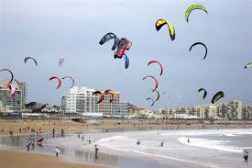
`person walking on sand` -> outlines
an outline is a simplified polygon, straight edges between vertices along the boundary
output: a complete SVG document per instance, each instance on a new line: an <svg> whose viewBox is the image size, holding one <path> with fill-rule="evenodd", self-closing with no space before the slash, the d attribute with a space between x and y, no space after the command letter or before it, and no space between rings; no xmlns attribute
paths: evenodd
<svg viewBox="0 0 252 168"><path fill-rule="evenodd" d="M30 149L31 142L27 142L26 145L26 149L29 153Z"/></svg>
<svg viewBox="0 0 252 168"><path fill-rule="evenodd" d="M53 128L52 133L52 137L55 138L55 128Z"/></svg>
<svg viewBox="0 0 252 168"><path fill-rule="evenodd" d="M162 148L164 146L164 142L162 141L160 145Z"/></svg>
<svg viewBox="0 0 252 168"><path fill-rule="evenodd" d="M95 144L94 148L95 146L95 160L99 159L98 158L98 153L99 149L97 145Z"/></svg>
<svg viewBox="0 0 252 168"><path fill-rule="evenodd" d="M34 151L35 149L35 144L34 140L31 144L31 150Z"/></svg>
<svg viewBox="0 0 252 168"><path fill-rule="evenodd" d="M187 141L187 143L190 143L190 138L188 136Z"/></svg>
<svg viewBox="0 0 252 168"><path fill-rule="evenodd" d="M57 158L58 158L60 153L60 151L58 147L56 145L55 152Z"/></svg>
<svg viewBox="0 0 252 168"><path fill-rule="evenodd" d="M91 140L89 136L88 143L91 144Z"/></svg>
<svg viewBox="0 0 252 168"><path fill-rule="evenodd" d="M249 154L247 150L245 150L247 149L243 150L243 157L245 162L248 162L248 158Z"/></svg>

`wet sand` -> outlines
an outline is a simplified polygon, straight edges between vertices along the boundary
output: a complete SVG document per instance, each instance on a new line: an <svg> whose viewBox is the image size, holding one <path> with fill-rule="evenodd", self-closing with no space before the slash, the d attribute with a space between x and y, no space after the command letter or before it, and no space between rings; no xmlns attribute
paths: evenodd
<svg viewBox="0 0 252 168"><path fill-rule="evenodd" d="M69 163L65 162L59 158L58 158L51 156L37 154L33 154L24 152L18 152L10 151L0 150L0 167L5 168L101 168L101 167L90 165L86 165Z"/></svg>

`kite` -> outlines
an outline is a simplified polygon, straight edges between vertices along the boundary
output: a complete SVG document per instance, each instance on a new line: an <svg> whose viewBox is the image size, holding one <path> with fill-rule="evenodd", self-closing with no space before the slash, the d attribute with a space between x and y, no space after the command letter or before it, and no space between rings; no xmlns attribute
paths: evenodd
<svg viewBox="0 0 252 168"><path fill-rule="evenodd" d="M155 60L150 60L152 61L149 61L147 65L150 66L148 65L154 64L158 64L160 68L160 76L162 76L163 72L163 67L161 63L159 61Z"/></svg>
<svg viewBox="0 0 252 168"><path fill-rule="evenodd" d="M168 30L170 37L172 41L176 39L175 38L176 34L174 25L170 23L170 22L166 20L161 18L162 19L158 19L155 23L155 27L158 32L164 25L167 25L168 26Z"/></svg>
<svg viewBox="0 0 252 168"><path fill-rule="evenodd" d="M125 69L128 69L129 67L129 59L127 55L126 56L125 54L124 59L125 64L124 65Z"/></svg>
<svg viewBox="0 0 252 168"><path fill-rule="evenodd" d="M111 96L110 99L110 103L112 103L114 99L114 94L112 90L110 89L108 89L104 91L104 95L110 95Z"/></svg>
<svg viewBox="0 0 252 168"><path fill-rule="evenodd" d="M36 59L32 57L25 57L24 60L25 65L26 64L28 60L32 60L37 67L38 65L38 63Z"/></svg>
<svg viewBox="0 0 252 168"><path fill-rule="evenodd" d="M125 54L126 56L125 52L131 48L132 44L132 42L125 38L121 38L119 41L118 45L117 50L114 54L114 58L118 58L121 59Z"/></svg>
<svg viewBox="0 0 252 168"><path fill-rule="evenodd" d="M96 104L100 104L104 99L104 94L100 91L97 91L93 92L93 95L98 96L100 96L99 100L96 102Z"/></svg>
<svg viewBox="0 0 252 168"><path fill-rule="evenodd" d="M113 47L112 45L112 50L115 50L117 48L119 41L119 40L115 34L111 32L110 32L106 34L105 34L99 42L100 45L102 45L112 39L114 40Z"/></svg>
<svg viewBox="0 0 252 168"><path fill-rule="evenodd" d="M52 80L56 80L57 81L57 85L56 89L59 89L61 87L62 83L62 82L60 78L56 76L53 76L49 78L50 82Z"/></svg>
<svg viewBox="0 0 252 168"><path fill-rule="evenodd" d="M10 93L10 97L13 98L15 97L15 92L16 94L17 87L12 84L9 84L8 89L9 87Z"/></svg>
<svg viewBox="0 0 252 168"><path fill-rule="evenodd" d="M224 92L222 91L220 91L216 93L213 97L211 101L212 104L214 104L222 98L224 98Z"/></svg>
<svg viewBox="0 0 252 168"><path fill-rule="evenodd" d="M150 106L154 106L155 102L156 101L152 99L154 98L149 97L144 100L148 101L151 101L152 102Z"/></svg>
<svg viewBox="0 0 252 168"><path fill-rule="evenodd" d="M155 101L156 103L160 98L160 94L158 90L155 91L157 95Z"/></svg>
<svg viewBox="0 0 252 168"><path fill-rule="evenodd" d="M150 97L149 97L144 100L150 101L151 100L152 101L151 106L154 106L156 102L160 99L160 95L159 91L156 90L155 92L157 95L155 99L154 99Z"/></svg>
<svg viewBox="0 0 252 168"><path fill-rule="evenodd" d="M0 72L5 72L5 71L10 73L11 79L10 77L9 83L12 83L14 78L14 76L11 70L10 70L6 68L2 68L4 69L0 69Z"/></svg>
<svg viewBox="0 0 252 168"><path fill-rule="evenodd" d="M153 80L154 84L154 86L152 90L154 93L157 89L159 84L157 79L153 76L147 75L148 76L144 76L143 79L144 80L148 79L149 78Z"/></svg>
<svg viewBox="0 0 252 168"><path fill-rule="evenodd" d="M252 68L252 62L249 62L248 64L244 66L245 69L250 68Z"/></svg>
<svg viewBox="0 0 252 168"><path fill-rule="evenodd" d="M203 97L201 98L205 99L207 95L207 90L203 88L202 88L198 89L198 91L199 93L203 92Z"/></svg>
<svg viewBox="0 0 252 168"><path fill-rule="evenodd" d="M187 24L189 22L189 18L192 11L195 10L201 10L205 12L207 15L208 13L208 12L206 8L202 5L197 3L195 3L191 4L186 10L185 13L185 17Z"/></svg>
<svg viewBox="0 0 252 168"><path fill-rule="evenodd" d="M200 42L195 42L197 43L192 44L189 49L190 53L192 49L192 48L197 45L200 45L204 47L205 51L205 53L203 59L206 59L208 51L208 49L206 45L204 43Z"/></svg>

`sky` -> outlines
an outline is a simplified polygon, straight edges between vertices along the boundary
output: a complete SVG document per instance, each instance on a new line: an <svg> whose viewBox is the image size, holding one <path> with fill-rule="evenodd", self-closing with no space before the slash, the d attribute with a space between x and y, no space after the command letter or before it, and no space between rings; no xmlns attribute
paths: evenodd
<svg viewBox="0 0 252 168"><path fill-rule="evenodd" d="M225 93L224 101L239 99L252 104L252 70L245 70L243 66L252 60L252 51L251 44L252 34L251 30L252 0L246 0L194 0L147 0L45 0L36 1L32 0L0 0L0 47L1 55L0 68L10 68L14 73L16 79L27 82L27 89L28 101L36 101L46 103L60 104L60 98L69 90L70 82L65 81L61 89L56 90L54 81L48 81L50 76L55 75L61 76L70 75L76 79L77 85L98 89L114 89L120 92L122 101L148 107L149 105L144 98L152 96L152 81L142 80L143 75L153 75L159 78L161 97L154 108L177 106L189 106L199 104L208 104L215 93L222 89ZM127 54L130 60L130 68L125 70L123 60L113 60L112 41L101 46L97 43L106 32L113 32L120 37L125 37L131 40L133 45ZM176 33L176 39L171 41L165 27L158 32L155 30L154 23L158 18L165 18L175 25ZM191 14L189 24L185 22L184 11L194 1L203 4L208 10L208 15L200 11L195 11ZM208 56L206 60L202 60L205 51L200 47L195 47L192 52L188 52L189 46L197 41L203 41L208 47ZM159 60L164 65L164 75L160 77L158 66L147 67L147 62L153 59ZM33 56L40 64L36 67L31 63L24 64L23 60L27 56ZM203 101L197 91L200 87L208 90L208 97ZM58 60L63 57L65 61L62 67L58 67ZM1 73L0 79L7 79L9 74Z"/></svg>

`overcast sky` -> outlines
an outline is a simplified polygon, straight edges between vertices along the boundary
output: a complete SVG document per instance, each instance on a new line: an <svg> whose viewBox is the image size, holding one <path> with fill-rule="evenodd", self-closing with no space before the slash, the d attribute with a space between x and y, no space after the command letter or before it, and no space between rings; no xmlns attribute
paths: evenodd
<svg viewBox="0 0 252 168"><path fill-rule="evenodd" d="M243 70L244 65L252 60L252 49L251 44L252 34L251 30L252 24L252 0L204 0L198 1L180 0L57 0L0 0L0 47L1 55L0 68L10 68L14 73L16 79L27 82L28 100L60 104L60 97L65 94L70 85L67 81L59 91L55 89L55 83L47 80L52 75L70 75L76 78L78 85L99 89L111 88L120 91L122 100L139 105L148 106L144 99L151 95L152 81L141 81L145 74L157 76L160 82L161 100L156 104L156 108L170 106L204 104L208 103L215 92L222 90L226 93L225 101L240 99L247 102L252 102L252 70ZM130 63L129 69L125 70L123 60L114 60L111 48L112 42L108 43L103 46L97 45L100 39L106 32L114 32L120 37L126 37L133 42L133 46L128 52ZM156 33L154 23L159 18L165 18L175 25L176 33L176 39L172 42L168 36L166 27ZM191 16L189 25L185 22L184 13L188 5L193 2L199 2L208 8L208 15L200 11L194 11ZM196 46L191 53L187 52L190 45L197 41L203 41L209 48L207 60L203 61L204 50ZM160 78L158 66L147 67L147 62L152 59L157 59L165 66L164 75ZM24 64L23 59L27 56L34 56L38 61L40 66L36 67L32 63ZM202 101L197 91L201 87L206 88L209 94L206 100ZM64 66L58 67L58 61L61 56L65 58ZM1 72L0 79L8 78L7 74Z"/></svg>

